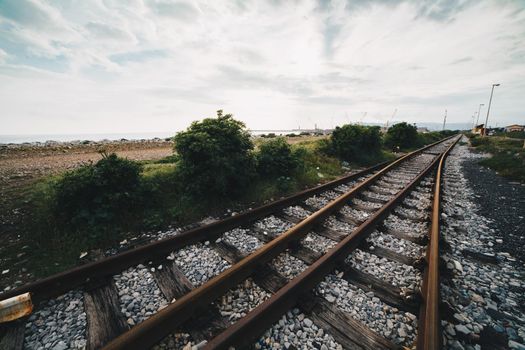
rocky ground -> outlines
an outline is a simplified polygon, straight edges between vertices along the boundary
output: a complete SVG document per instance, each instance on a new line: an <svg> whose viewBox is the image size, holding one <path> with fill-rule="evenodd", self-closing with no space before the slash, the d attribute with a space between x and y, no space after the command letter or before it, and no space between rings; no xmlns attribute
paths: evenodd
<svg viewBox="0 0 525 350"><path fill-rule="evenodd" d="M495 234L504 241L498 247L525 263L525 185L507 179L497 175L495 171L478 165L477 163L478 159L474 157L463 162L462 166L465 176L474 192L475 200L479 205L477 213L492 220L492 226L496 229Z"/></svg>
<svg viewBox="0 0 525 350"><path fill-rule="evenodd" d="M475 164L480 156L469 151L466 146L457 146L447 161L444 186L443 226L442 231L447 243L442 254L447 267L447 272L443 274L441 289L443 299L448 305L448 311L442 323L444 330L444 344L446 349L462 350L487 349L525 349L525 300L523 296L525 289L525 271L523 264L523 238L523 208L524 188L499 177ZM508 201L502 202L503 196Z"/></svg>

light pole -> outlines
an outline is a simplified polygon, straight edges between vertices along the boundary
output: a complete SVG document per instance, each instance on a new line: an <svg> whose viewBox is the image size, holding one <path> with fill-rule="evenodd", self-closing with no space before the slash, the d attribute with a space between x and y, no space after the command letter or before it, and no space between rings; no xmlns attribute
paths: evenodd
<svg viewBox="0 0 525 350"><path fill-rule="evenodd" d="M479 119L481 107L485 105L484 104L480 104L479 107L477 116L476 125L476 126L479 125Z"/></svg>
<svg viewBox="0 0 525 350"><path fill-rule="evenodd" d="M492 84L491 94L490 96L487 113L486 119L484 127L485 127L485 132L483 136L485 136L487 135L488 127L488 120L491 104L492 99L493 95L494 87L499 86L500 86L499 82L498 84Z"/></svg>

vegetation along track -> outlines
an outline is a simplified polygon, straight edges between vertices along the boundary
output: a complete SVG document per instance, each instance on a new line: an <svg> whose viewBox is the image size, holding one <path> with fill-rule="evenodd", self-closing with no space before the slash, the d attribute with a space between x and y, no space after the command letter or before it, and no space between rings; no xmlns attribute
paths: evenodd
<svg viewBox="0 0 525 350"><path fill-rule="evenodd" d="M307 326L301 341L308 342L308 332L326 333L327 342L335 347L375 349L409 345L415 340L417 315L420 311L418 344L423 349L439 345L439 317L437 313L437 258L434 251L437 241L432 238L427 246L428 265L421 258L425 247L428 213L432 196L432 171L442 164L448 150L458 139L452 138L428 146L405 156L388 165L383 164L236 216L185 232L21 287L0 296L0 300L29 291L38 305L28 320L21 320L2 327L0 343L37 348L54 340L53 346L63 344L65 348L87 344L87 348L142 349L156 345L161 348L183 346L189 339L208 348L252 345L269 348L280 341L294 343L281 323L303 322ZM54 324L68 323L57 331L68 333L69 338L52 337ZM362 308L372 302L382 310L372 315ZM432 218L432 231L439 230L436 213ZM434 214L439 208L439 196L434 196ZM62 315L49 322L49 315L54 312ZM282 332L272 337L273 330L280 328Z"/></svg>

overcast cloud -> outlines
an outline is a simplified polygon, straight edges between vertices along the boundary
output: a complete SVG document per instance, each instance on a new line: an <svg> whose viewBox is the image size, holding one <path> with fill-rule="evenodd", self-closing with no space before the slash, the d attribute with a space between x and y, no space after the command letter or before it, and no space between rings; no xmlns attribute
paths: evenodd
<svg viewBox="0 0 525 350"><path fill-rule="evenodd" d="M352 121L371 122L386 122L397 107L396 120L439 122L447 108L449 122L469 123L480 102L487 105L492 83L502 83L496 90L491 113L493 124L525 123L525 1L489 1L260 1L74 0L0 0L0 134L176 131L188 126L192 120L214 115L219 108L234 114L252 129L270 129L320 126L325 127Z"/></svg>

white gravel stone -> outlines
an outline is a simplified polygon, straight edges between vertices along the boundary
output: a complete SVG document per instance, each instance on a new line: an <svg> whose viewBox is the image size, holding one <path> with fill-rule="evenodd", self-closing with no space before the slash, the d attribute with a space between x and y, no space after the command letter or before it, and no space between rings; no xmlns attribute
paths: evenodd
<svg viewBox="0 0 525 350"><path fill-rule="evenodd" d="M284 209L283 212L288 215L303 219L311 215L311 212L310 212L302 207L298 206L291 206Z"/></svg>
<svg viewBox="0 0 525 350"><path fill-rule="evenodd" d="M330 216L325 220L324 224L329 228L337 231L341 233L344 233L349 234L355 230L356 226L345 222L340 221L334 216Z"/></svg>
<svg viewBox="0 0 525 350"><path fill-rule="evenodd" d="M327 299L328 302L332 301L338 308L349 313L351 317L362 322L373 330L397 344L405 346L410 346L414 340L417 334L417 320L416 316L409 313L401 311L384 303L371 292L366 292L352 285L345 280L331 274L326 277L322 283L317 287L316 292Z"/></svg>
<svg viewBox="0 0 525 350"><path fill-rule="evenodd" d="M327 205L330 201L331 200L322 196L313 196L304 201L306 204L313 207L317 209L319 209Z"/></svg>
<svg viewBox="0 0 525 350"><path fill-rule="evenodd" d="M344 193L349 191L355 186L356 182L350 182L350 183L338 185L338 186L334 188L336 190Z"/></svg>
<svg viewBox="0 0 525 350"><path fill-rule="evenodd" d="M54 299L41 303L29 317L25 327L24 349L81 349L85 348L87 342L85 336L87 322L83 304L83 293L80 291L71 291Z"/></svg>
<svg viewBox="0 0 525 350"><path fill-rule="evenodd" d="M125 316L131 326L135 325L142 322L158 311L161 307L165 307L168 303L164 298L153 277L147 267L132 267L113 277L118 290L121 311Z"/></svg>
<svg viewBox="0 0 525 350"><path fill-rule="evenodd" d="M315 324L305 315L301 313L299 309L295 308L284 315L269 329L265 333L256 343L254 346L255 349L270 349L274 350L295 348L296 349L306 349L341 350L344 348L335 341L333 337Z"/></svg>
<svg viewBox="0 0 525 350"><path fill-rule="evenodd" d="M401 218L394 214L390 214L383 223L386 227L390 229L399 230L409 235L416 237L422 236L427 234L429 227L427 222L416 222L409 220Z"/></svg>
<svg viewBox="0 0 525 350"><path fill-rule="evenodd" d="M218 304L219 310L222 316L226 317L232 324L246 315L250 311L252 310L271 296L271 295L262 289L250 279L247 279L240 285L226 293Z"/></svg>
<svg viewBox="0 0 525 350"><path fill-rule="evenodd" d="M346 259L346 262L351 264L355 268L363 272L368 273L377 277L384 281L401 288L405 288L411 291L418 289L420 285L422 277L420 272L411 266L406 265L377 256L358 249L352 253L350 257Z"/></svg>
<svg viewBox="0 0 525 350"><path fill-rule="evenodd" d="M272 215L268 217L258 221L254 225L254 226L266 232L270 235L278 236L283 233L294 225L284 221Z"/></svg>
<svg viewBox="0 0 525 350"><path fill-rule="evenodd" d="M226 261L214 250L203 244L197 244L195 245L188 246L174 253L175 257L175 263L181 270L194 286L199 286L231 266L227 261Z"/></svg>
<svg viewBox="0 0 525 350"><path fill-rule="evenodd" d="M283 253L278 256L272 260L270 264L275 268L277 272L278 272L288 279L292 279L305 270L308 266L302 261L292 256L287 253Z"/></svg>
<svg viewBox="0 0 525 350"><path fill-rule="evenodd" d="M256 238L248 234L250 230L237 228L227 232L222 236L222 240L226 242L239 249L243 254L249 254L261 247L264 244Z"/></svg>
<svg viewBox="0 0 525 350"><path fill-rule="evenodd" d="M340 211L343 214L349 216L354 219L358 221L365 221L373 214L368 212L353 208L352 207L351 205L347 205L343 207L342 207Z"/></svg>
<svg viewBox="0 0 525 350"><path fill-rule="evenodd" d="M383 247L404 255L408 256L412 258L418 258L422 256L425 252L425 247L406 240L397 238L391 235L382 233L378 231L374 231L366 241L372 244Z"/></svg>
<svg viewBox="0 0 525 350"><path fill-rule="evenodd" d="M309 233L300 241L303 245L315 251L319 252L324 253L337 244L337 242L327 238L314 233Z"/></svg>
<svg viewBox="0 0 525 350"><path fill-rule="evenodd" d="M334 191L328 190L330 191L325 191L320 194L319 196L324 198L329 201L331 201L341 196L341 194ZM351 188L352 187L348 188L351 189Z"/></svg>

